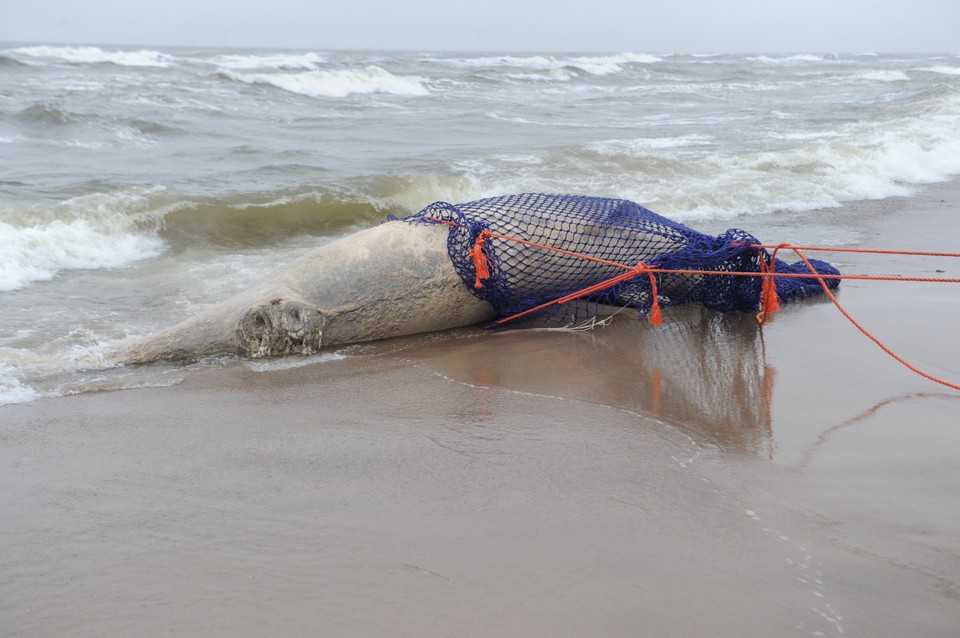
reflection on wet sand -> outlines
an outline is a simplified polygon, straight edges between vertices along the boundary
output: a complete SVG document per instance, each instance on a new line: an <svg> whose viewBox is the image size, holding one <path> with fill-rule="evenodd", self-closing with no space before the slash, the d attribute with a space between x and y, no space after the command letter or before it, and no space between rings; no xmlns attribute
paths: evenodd
<svg viewBox="0 0 960 638"><path fill-rule="evenodd" d="M652 327L632 312L619 313L610 324L587 331L527 327L480 333L467 331L451 335L458 340L454 348L447 339L411 340L395 354L427 365L440 374L466 384L584 400L638 412L678 427L694 436L707 439L725 449L768 455L771 447L771 405L775 371L765 363L761 331L751 315L714 312L694 307L669 309L662 326ZM484 406L464 406L480 415Z"/></svg>

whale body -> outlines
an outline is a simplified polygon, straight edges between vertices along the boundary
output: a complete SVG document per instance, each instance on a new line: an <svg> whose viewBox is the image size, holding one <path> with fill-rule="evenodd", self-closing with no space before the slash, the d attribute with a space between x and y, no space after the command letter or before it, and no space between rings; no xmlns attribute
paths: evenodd
<svg viewBox="0 0 960 638"><path fill-rule="evenodd" d="M188 360L205 356L235 353L249 358L313 353L325 347L459 327L490 320L496 315L490 305L473 295L458 276L447 253L447 227L390 221L322 246L229 299L208 308L174 326L119 350L110 357L116 363L146 363L159 360Z"/></svg>
<svg viewBox="0 0 960 638"><path fill-rule="evenodd" d="M713 310L757 312L761 299L760 279L703 277L699 272L722 274L758 271L769 255L758 255L755 237L734 228L717 237L709 237L626 200L532 193L490 198L456 206L438 202L407 218L387 222L324 245L231 298L117 352L110 360L116 363L145 363L158 360L178 360L233 353L252 358L313 353L326 347L460 327L527 311L583 290L597 304L634 307L647 314L655 302L672 306L696 301ZM782 302L822 293L821 282L815 276L807 278L774 277ZM599 293L589 287L623 274L623 269L648 263L662 269L656 287L642 271ZM776 273L809 274L806 264L789 265L776 259ZM810 260L819 273L840 274L832 265ZM576 309L563 320L576 326ZM680 268L698 271L690 274L672 272ZM835 288L839 279L833 279L825 285Z"/></svg>

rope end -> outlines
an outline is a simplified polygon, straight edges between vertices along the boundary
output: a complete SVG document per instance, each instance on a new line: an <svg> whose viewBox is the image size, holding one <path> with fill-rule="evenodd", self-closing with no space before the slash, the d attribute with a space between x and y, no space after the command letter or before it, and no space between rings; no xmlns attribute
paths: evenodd
<svg viewBox="0 0 960 638"><path fill-rule="evenodd" d="M652 268L641 262L637 266L638 273L647 272L651 286L651 307L648 315L648 319L651 325L658 326L663 323L661 311L658 298L657 282L656 277L653 272Z"/></svg>
<svg viewBox="0 0 960 638"><path fill-rule="evenodd" d="M649 321L651 325L656 326L660 326L663 322L662 316L659 304L656 299L655 299L648 316Z"/></svg>
<svg viewBox="0 0 960 638"><path fill-rule="evenodd" d="M474 289L482 289L483 285L483 281L490 278L489 265L489 260L485 248L486 241L491 235L489 231L483 230L478 235L474 245L469 252L470 257L472 258L474 263L476 276L474 284Z"/></svg>
<svg viewBox="0 0 960 638"><path fill-rule="evenodd" d="M771 277L769 285L765 279L763 286L760 303L760 310L755 317L759 325L763 325L768 319L772 318L772 315L780 310L780 301L774 284Z"/></svg>
<svg viewBox="0 0 960 638"><path fill-rule="evenodd" d="M759 249L759 270L762 275L762 279L760 299L760 309L756 316L757 323L762 325L776 312L780 310L780 301L777 292L774 277L776 252L767 260L766 255L763 249Z"/></svg>

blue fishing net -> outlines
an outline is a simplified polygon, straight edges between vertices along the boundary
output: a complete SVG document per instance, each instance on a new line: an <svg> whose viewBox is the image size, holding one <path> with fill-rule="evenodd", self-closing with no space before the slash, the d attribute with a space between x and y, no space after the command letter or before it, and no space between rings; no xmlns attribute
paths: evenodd
<svg viewBox="0 0 960 638"><path fill-rule="evenodd" d="M717 274L656 274L657 299L661 307L698 302L713 310L759 312L762 277L721 275L736 272L761 272L761 260L770 263L769 252L750 246L761 242L744 231L734 229L716 237L705 235L627 200L554 194L526 193L456 204L436 202L402 221L449 225L448 249L453 265L466 285L504 317L520 313L625 273L617 264L633 267L640 262L666 270L699 270ZM598 314L600 305L637 307L645 315L653 305L651 277L642 274L579 300L538 311L538 317L575 324ZM815 278L774 277L781 303L822 293L822 287ZM803 262L791 265L777 259L774 273L810 274ZM470 251L482 250L490 275L478 277L476 262ZM823 261L809 260L819 274L836 275L840 272ZM520 242L515 239L568 251L560 252ZM486 231L496 235L485 236L478 249L477 240ZM610 263L587 260L579 255L587 255ZM832 289L840 280L826 280Z"/></svg>

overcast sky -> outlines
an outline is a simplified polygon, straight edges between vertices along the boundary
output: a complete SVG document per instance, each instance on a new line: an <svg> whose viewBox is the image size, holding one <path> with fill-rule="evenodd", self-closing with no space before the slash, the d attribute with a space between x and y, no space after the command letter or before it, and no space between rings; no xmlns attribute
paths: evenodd
<svg viewBox="0 0 960 638"><path fill-rule="evenodd" d="M582 0L576 3L559 0L191 0L0 0L0 42L36 42L58 44L225 46L268 48L579 52L960 52L960 0Z"/></svg>

